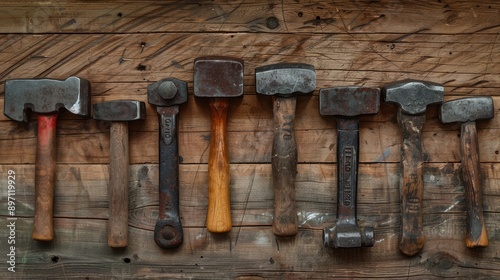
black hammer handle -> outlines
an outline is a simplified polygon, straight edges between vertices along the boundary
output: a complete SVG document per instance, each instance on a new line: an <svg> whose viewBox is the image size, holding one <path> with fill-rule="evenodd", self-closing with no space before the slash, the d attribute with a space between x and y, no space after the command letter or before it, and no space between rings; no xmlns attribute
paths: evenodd
<svg viewBox="0 0 500 280"><path fill-rule="evenodd" d="M357 225L356 217L358 165L359 153L359 119L355 118L337 118L337 194L338 201L337 208L337 224L344 224Z"/></svg>
<svg viewBox="0 0 500 280"><path fill-rule="evenodd" d="M461 162L461 166L463 175L465 198L467 206L466 217L467 228L466 237L466 246L471 248L476 247L484 247L488 246L488 237L483 215L482 196L482 189L480 177L479 153L476 126L475 122L466 122L461 124L461 153L462 157Z"/></svg>
<svg viewBox="0 0 500 280"><path fill-rule="evenodd" d="M159 115L159 125L160 129L159 134L159 216L155 226L154 235L154 240L159 247L166 248L174 248L180 246L183 240L183 233L179 215L179 170L177 130L177 122L178 106L172 106L168 107L157 107L157 111Z"/></svg>
<svg viewBox="0 0 500 280"><path fill-rule="evenodd" d="M292 236L298 233L298 223L295 199L295 181L297 170L297 148L294 130L294 124L296 105L296 97L274 97L274 136L272 152L272 168L273 172L274 198L275 203L274 208L273 233L278 236Z"/></svg>
<svg viewBox="0 0 500 280"><path fill-rule="evenodd" d="M421 138L421 133L425 120L425 114L421 115L404 115L399 107L398 112L398 121L401 128L403 141L401 155L401 160L403 167L403 180L400 188L401 194L402 216L402 235L399 248L406 255L412 256L418 253L423 247L425 243L425 238L423 232L422 203L423 197L423 158Z"/></svg>

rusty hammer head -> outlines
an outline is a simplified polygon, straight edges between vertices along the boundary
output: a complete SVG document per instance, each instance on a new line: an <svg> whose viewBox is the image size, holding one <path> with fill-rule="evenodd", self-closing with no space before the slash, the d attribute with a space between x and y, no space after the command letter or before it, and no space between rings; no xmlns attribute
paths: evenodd
<svg viewBox="0 0 500 280"><path fill-rule="evenodd" d="M345 248L368 247L372 247L374 244L374 231L372 227L358 227L354 225L350 224L338 224L332 228L325 228L323 238L324 246L334 248Z"/></svg>
<svg viewBox="0 0 500 280"><path fill-rule="evenodd" d="M442 85L430 82L414 80L405 80L386 85L383 87L384 101L390 103L394 103L400 106L402 113L408 115L417 115L424 114L428 105L442 102L444 99L444 89Z"/></svg>
<svg viewBox="0 0 500 280"><path fill-rule="evenodd" d="M320 114L324 116L328 115L332 115L346 117L353 117L364 114L374 114L378 113L380 105L380 90L377 88L353 87L338 87L334 88L320 89L319 96Z"/></svg>
<svg viewBox="0 0 500 280"><path fill-rule="evenodd" d="M179 105L187 101L187 83L183 81L179 80L175 78L166 78L149 85L148 88L148 103L155 105L159 107L166 107L170 106Z"/></svg>
<svg viewBox="0 0 500 280"><path fill-rule="evenodd" d="M38 113L51 113L59 111L60 108L64 108L74 114L82 116L89 116L90 112L90 84L87 80L76 77L70 77L63 81L50 79L25 79L5 80L5 87L4 114L10 119L18 121L29 121L26 109L31 109L31 111Z"/></svg>
<svg viewBox="0 0 500 280"><path fill-rule="evenodd" d="M208 56L206 57L200 57L194 60L194 95L198 97L237 97L243 95L244 90L243 86L243 82L244 73L243 69L244 65L243 60L235 58L227 57Z"/></svg>
<svg viewBox="0 0 500 280"><path fill-rule="evenodd" d="M460 122L461 123L468 122L472 122L477 120L486 119L490 119L494 117L494 112L493 99L489 96L482 96L478 97L474 97L458 99L450 101L445 102L441 105L440 110L439 117L442 123Z"/></svg>
<svg viewBox="0 0 500 280"><path fill-rule="evenodd" d="M256 87L256 92L265 95L277 95L283 97L290 97L299 94L305 94L310 93L316 89L316 75L314 66L308 64L298 63L280 63L276 64L259 67L255 69Z"/></svg>
<svg viewBox="0 0 500 280"><path fill-rule="evenodd" d="M98 120L113 121L127 121L140 120L145 119L145 103L143 102L132 100L117 100L113 101L101 102L93 105L93 118Z"/></svg>

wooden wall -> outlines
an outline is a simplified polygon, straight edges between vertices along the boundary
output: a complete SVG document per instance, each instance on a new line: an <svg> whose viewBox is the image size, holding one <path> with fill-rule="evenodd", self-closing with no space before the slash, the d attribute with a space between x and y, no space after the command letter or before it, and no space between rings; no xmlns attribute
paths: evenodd
<svg viewBox="0 0 500 280"><path fill-rule="evenodd" d="M17 123L0 115L0 209L2 233L0 240L0 278L38 279L73 278L188 278L249 279L272 278L284 279L339 278L430 278L437 277L490 279L500 277L500 117L478 123L484 194L484 207L490 246L483 249L466 249L465 244L465 203L460 169L459 124L442 125L437 118L437 106L429 106L423 137L425 157L424 226L427 243L418 256L406 257L397 250L400 232L399 169L401 140L393 106L382 104L380 114L362 118L358 211L359 224L375 227L375 247L333 251L322 246L322 229L335 221L336 201L336 126L334 117L320 117L318 110L318 90L310 97L298 98L296 125L298 148L297 200L300 231L294 238L277 238L271 232L273 197L271 166L272 120L272 99L255 95L255 67L278 62L304 62L316 66L318 88L337 86L363 86L378 87L386 83L409 78L433 81L445 85L446 100L467 96L492 95L498 112L500 105L500 3L494 0L370 1L119 1L0 1L0 106L3 107L4 80L18 78L65 78L76 74L92 83L92 103L125 98L146 101L147 85L164 78L175 77L188 83L189 101L180 107L179 139L182 162L180 166L180 208L185 235L183 246L174 250L162 250L153 242L153 229L158 213L158 126L155 108L147 104L147 119L130 124L130 150L129 247L118 250L107 247L109 123L76 117L68 113L61 113L57 135L57 173L55 197L55 240L46 244L31 240L34 205L34 167L37 124L33 116L29 123ZM245 97L231 102L228 122L231 169L231 204L233 228L229 234L211 234L204 228L207 202L207 166L210 123L207 102L193 98L193 60L199 56L221 54L239 57L245 61ZM16 172L16 273L7 271L7 174L10 169ZM272 30L273 16L279 25Z"/></svg>

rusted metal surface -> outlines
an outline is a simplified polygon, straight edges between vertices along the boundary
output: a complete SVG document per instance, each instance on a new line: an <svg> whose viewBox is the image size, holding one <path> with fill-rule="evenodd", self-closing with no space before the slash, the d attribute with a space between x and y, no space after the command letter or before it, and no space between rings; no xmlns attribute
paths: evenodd
<svg viewBox="0 0 500 280"><path fill-rule="evenodd" d="M109 121L131 121L145 119L146 112L145 107L145 103L140 101L132 100L117 100L111 101L97 103L93 105L93 118L95 119Z"/></svg>
<svg viewBox="0 0 500 280"><path fill-rule="evenodd" d="M428 105L442 102L444 98L444 89L441 85L424 81L407 80L386 85L383 88L384 98L386 102L397 104L397 117L403 139L401 151L402 177L400 189L401 191L402 223L401 238L399 246L400 251L406 255L412 256L418 253L423 247L425 243L425 237L423 231L422 203L424 186L423 179L422 129L425 122L425 112Z"/></svg>
<svg viewBox="0 0 500 280"><path fill-rule="evenodd" d="M359 152L359 120L358 116L364 114L374 114L378 113L380 105L380 90L376 88L344 87L320 89L320 115L333 115L337 116L337 219L335 226L324 229L324 245L327 247L339 248L370 247L374 245L374 232L372 227L359 227L357 223L357 187Z"/></svg>
<svg viewBox="0 0 500 280"><path fill-rule="evenodd" d="M179 161L177 131L177 116L179 112L179 105L187 101L187 83L173 78L164 79L152 84L148 88L148 102L153 105L157 105L157 109L159 124L159 214L154 231L154 240L159 247L166 248L177 248L183 241L183 232L180 220L179 207ZM164 91L172 91L176 89L175 95ZM171 97L171 99L164 99L163 96Z"/></svg>
<svg viewBox="0 0 500 280"><path fill-rule="evenodd" d="M244 74L243 67L243 60L237 58L229 57L206 56L195 59L194 64L194 94L198 97L237 97L243 95L243 78Z"/></svg>

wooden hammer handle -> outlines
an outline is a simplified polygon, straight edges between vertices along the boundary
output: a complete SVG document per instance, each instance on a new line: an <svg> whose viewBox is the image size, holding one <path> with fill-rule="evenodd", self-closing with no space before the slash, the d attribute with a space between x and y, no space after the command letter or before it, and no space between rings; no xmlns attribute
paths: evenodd
<svg viewBox="0 0 500 280"><path fill-rule="evenodd" d="M229 186L230 180L230 169L227 142L227 116L228 100L225 98L214 98L210 101L211 123L211 132L210 149L208 167L208 205L206 226L208 231L218 233L227 232L231 230L232 225L230 209L230 190Z"/></svg>
<svg viewBox="0 0 500 280"><path fill-rule="evenodd" d="M126 247L128 244L128 210L129 176L129 159L128 122L112 122L110 128L110 151L109 174L110 178L109 185L109 208L108 245L111 247Z"/></svg>
<svg viewBox="0 0 500 280"><path fill-rule="evenodd" d="M36 154L35 175L35 213L32 237L34 240L47 241L52 241L54 236L53 227L53 204L54 184L56 173L56 135L57 113L55 114L43 114L38 115L38 133Z"/></svg>
<svg viewBox="0 0 500 280"><path fill-rule="evenodd" d="M483 215L481 178L480 177L479 155L477 134L475 122L467 122L461 124L461 165L463 176L465 197L467 210L466 213L467 228L466 235L466 246L471 248L476 247L484 247L488 246L488 238Z"/></svg>
<svg viewBox="0 0 500 280"><path fill-rule="evenodd" d="M423 186L423 158L421 138L421 133L425 120L425 115L410 115L402 114L400 108L398 111L398 119L402 132L403 139L401 159L403 167L403 179L400 188L401 194L402 216L402 235L399 248L406 255L412 256L418 253L423 247L425 243L425 237L423 233L422 205L424 184Z"/></svg>
<svg viewBox="0 0 500 280"><path fill-rule="evenodd" d="M272 164L274 192L274 204L273 233L278 236L292 236L298 233L298 223L295 199L295 182L297 170L297 148L294 130L294 123L296 107L296 97L274 97L274 136L272 152Z"/></svg>

